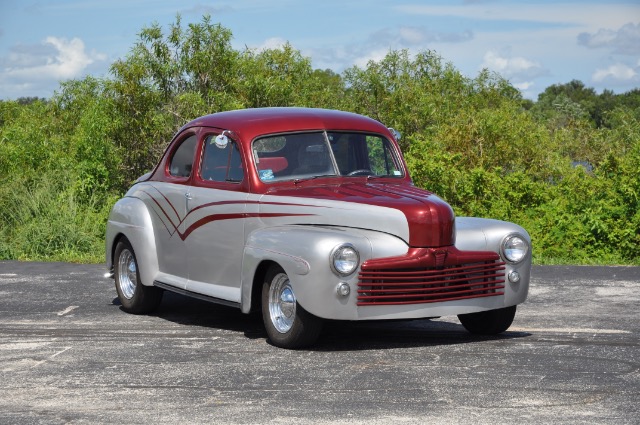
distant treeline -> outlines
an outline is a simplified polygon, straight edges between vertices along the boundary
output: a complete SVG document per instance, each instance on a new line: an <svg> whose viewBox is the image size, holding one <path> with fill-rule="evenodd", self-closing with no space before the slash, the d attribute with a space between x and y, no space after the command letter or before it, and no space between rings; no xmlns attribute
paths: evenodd
<svg viewBox="0 0 640 425"><path fill-rule="evenodd" d="M640 89L619 95L607 90L599 94L579 81L548 87L535 102L523 99L519 91L499 75L484 71L469 79L431 50L411 56L406 50L390 51L384 59L348 69L341 74L312 68L310 60L289 45L261 51L232 49L232 32L206 16L199 22L184 26L179 19L165 30L155 24L142 30L128 57L111 64L111 78L98 79L92 77L64 82L51 99L22 98L15 101L0 101L0 259L87 261L102 261L105 222L110 208L136 178L152 168L177 129L190 120L204 114L233 109L272 106L300 106L339 109L364 114L402 132L402 145L415 185L431 190L447 200L458 214L510 220L523 225L532 235L536 263L575 263L640 264Z"/></svg>

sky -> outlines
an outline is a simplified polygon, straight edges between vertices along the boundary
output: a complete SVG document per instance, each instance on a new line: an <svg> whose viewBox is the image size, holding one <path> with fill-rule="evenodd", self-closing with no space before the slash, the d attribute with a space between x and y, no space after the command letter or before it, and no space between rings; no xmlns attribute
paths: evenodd
<svg viewBox="0 0 640 425"><path fill-rule="evenodd" d="M108 78L110 64L128 55L142 28L158 22L165 30L181 14L183 25L200 21L205 13L233 32L233 48L239 50L277 48L288 42L311 60L313 68L330 69L338 73L355 65L364 68L369 60L379 61L391 50L406 49L412 53L433 50L467 77L473 78L484 68L499 73L520 90L525 98L536 100L539 93L552 84L564 84L576 79L600 93L604 88L620 93L640 87L640 0L595 1L589 0L526 0L522 1L480 0L269 0L176 1L166 0L0 0L0 99L16 99L20 97L51 97L61 81L79 79L89 75Z"/></svg>

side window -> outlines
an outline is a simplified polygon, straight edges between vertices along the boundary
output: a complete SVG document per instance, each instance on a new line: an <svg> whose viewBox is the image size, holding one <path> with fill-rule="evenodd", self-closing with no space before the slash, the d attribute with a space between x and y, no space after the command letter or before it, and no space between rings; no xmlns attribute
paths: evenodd
<svg viewBox="0 0 640 425"><path fill-rule="evenodd" d="M210 181L240 183L243 179L244 173L240 153L238 147L235 142L231 141L224 147L222 148L215 144L215 135L211 135L206 138L204 147L201 171L201 179Z"/></svg>
<svg viewBox="0 0 640 425"><path fill-rule="evenodd" d="M356 171L362 171L354 175L370 175L384 177L402 177L403 173L400 160L394 151L393 146L390 141L383 137L377 135L362 133L352 133L328 132L327 135L331 145L333 153L341 175L347 176Z"/></svg>
<svg viewBox="0 0 640 425"><path fill-rule="evenodd" d="M388 141L377 136L367 136L368 156L370 166L375 175L380 176L398 176L402 174L401 170L390 145Z"/></svg>
<svg viewBox="0 0 640 425"><path fill-rule="evenodd" d="M193 162L197 138L196 135L192 135L183 141L174 153L170 161L169 172L171 176L178 177L189 177L193 166Z"/></svg>

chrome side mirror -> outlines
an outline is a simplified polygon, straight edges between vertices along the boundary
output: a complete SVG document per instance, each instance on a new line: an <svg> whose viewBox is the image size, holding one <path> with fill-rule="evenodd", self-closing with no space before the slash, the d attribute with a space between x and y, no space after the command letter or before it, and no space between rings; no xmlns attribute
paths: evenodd
<svg viewBox="0 0 640 425"><path fill-rule="evenodd" d="M388 129L395 139L397 141L399 141L401 139L401 135L399 131L398 131L393 128L388 128Z"/></svg>
<svg viewBox="0 0 640 425"><path fill-rule="evenodd" d="M225 132L223 132L223 133L215 137L214 142L216 147L223 149L228 145L229 139L225 134Z"/></svg>

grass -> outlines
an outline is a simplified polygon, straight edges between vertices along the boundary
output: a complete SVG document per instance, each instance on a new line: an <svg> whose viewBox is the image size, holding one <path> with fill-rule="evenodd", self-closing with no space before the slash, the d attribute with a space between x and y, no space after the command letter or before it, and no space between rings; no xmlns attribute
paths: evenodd
<svg viewBox="0 0 640 425"><path fill-rule="evenodd" d="M2 222L0 229L0 259L10 259L26 261L48 261L85 262L95 263L104 261L104 235L108 211L105 206L101 207L93 196L81 203L67 181L63 181L59 178L41 178L34 182L25 180L16 182L9 187L5 186L0 194L0 218Z"/></svg>

